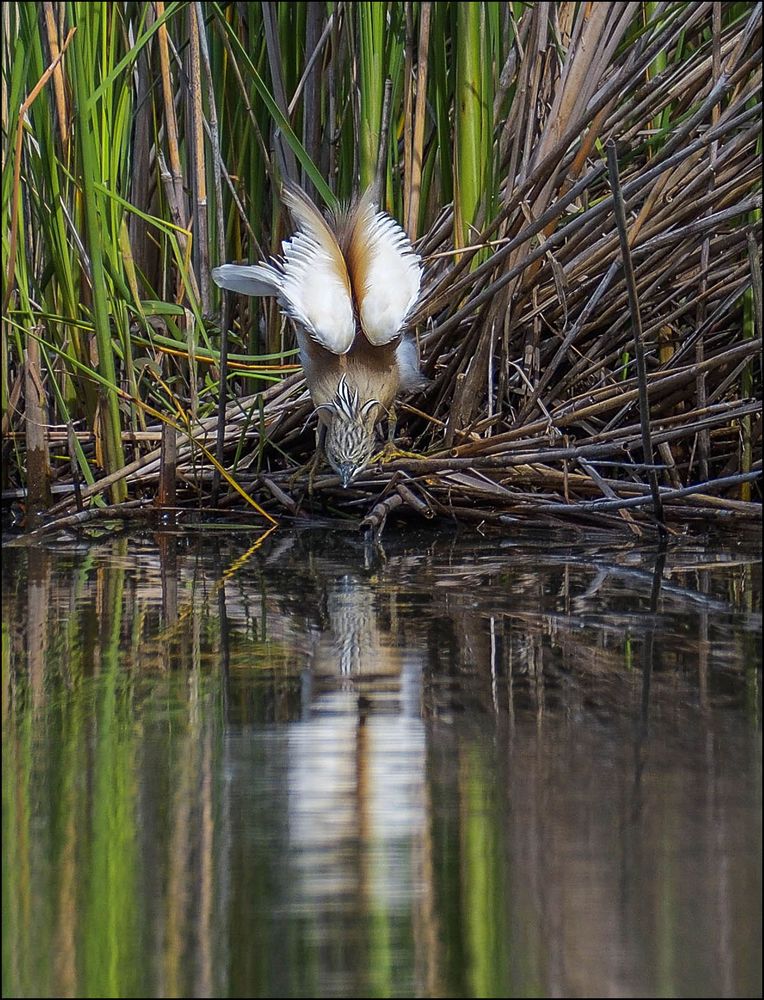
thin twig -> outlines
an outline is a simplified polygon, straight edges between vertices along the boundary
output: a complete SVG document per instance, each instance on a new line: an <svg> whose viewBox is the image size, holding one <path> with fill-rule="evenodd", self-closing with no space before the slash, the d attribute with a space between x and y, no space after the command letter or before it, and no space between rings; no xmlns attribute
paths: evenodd
<svg viewBox="0 0 764 1000"><path fill-rule="evenodd" d="M614 140L610 139L606 144L609 178L614 201L613 206L620 240L624 271L630 307L639 384L640 419L644 460L652 465L654 457L651 435L649 401L647 386L644 346L638 296L629 242L624 201L620 183L616 146ZM652 493L655 517L659 524L663 523L662 505L656 470L651 468L648 473Z"/></svg>
<svg viewBox="0 0 764 1000"><path fill-rule="evenodd" d="M379 205L383 207L386 195L386 179L390 123L390 109L392 89L392 80L388 77L385 82L377 161L375 174L373 200Z"/></svg>

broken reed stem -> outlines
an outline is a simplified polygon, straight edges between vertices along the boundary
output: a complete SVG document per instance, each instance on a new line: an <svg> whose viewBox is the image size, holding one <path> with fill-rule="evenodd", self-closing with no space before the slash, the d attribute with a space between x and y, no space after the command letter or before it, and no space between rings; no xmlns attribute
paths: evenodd
<svg viewBox="0 0 764 1000"><path fill-rule="evenodd" d="M51 507L50 478L51 474L49 450L46 431L47 425L47 402L41 374L39 341L34 337L28 337L25 370L25 420L27 459L27 484L28 490L27 511L31 527L36 527L39 517Z"/></svg>
<svg viewBox="0 0 764 1000"><path fill-rule="evenodd" d="M177 434L175 428L167 424L162 424L162 432L161 451L158 494L157 495L157 507L176 507L177 455Z"/></svg>
<svg viewBox="0 0 764 1000"><path fill-rule="evenodd" d="M644 461L652 465L654 457L651 435L649 405L643 336L636 283L627 230L625 205L620 184L616 147L613 138L606 143L608 170L613 199L613 206L619 237L634 336L634 344L638 378L641 431ZM664 532L662 504L656 470L651 467L648 472L656 519Z"/></svg>

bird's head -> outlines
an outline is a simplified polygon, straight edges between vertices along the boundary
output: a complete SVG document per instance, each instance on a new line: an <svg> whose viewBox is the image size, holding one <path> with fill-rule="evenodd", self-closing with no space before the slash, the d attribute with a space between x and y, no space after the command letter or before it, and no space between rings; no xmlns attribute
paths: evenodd
<svg viewBox="0 0 764 1000"><path fill-rule="evenodd" d="M333 401L320 407L329 418L325 444L325 453L330 464L340 477L343 487L347 487L359 472L367 465L373 454L376 446L375 431L376 415L380 404L375 398L361 403L357 391L351 390L343 375Z"/></svg>

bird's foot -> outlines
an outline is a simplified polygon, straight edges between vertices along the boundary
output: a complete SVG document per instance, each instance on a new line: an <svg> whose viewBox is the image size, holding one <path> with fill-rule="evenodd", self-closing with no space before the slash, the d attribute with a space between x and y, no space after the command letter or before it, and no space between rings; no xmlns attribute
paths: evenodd
<svg viewBox="0 0 764 1000"><path fill-rule="evenodd" d="M388 441L379 452L374 455L370 460L368 464L385 464L400 459L414 459L418 460L425 459L427 456L421 453L403 450L398 448L393 441Z"/></svg>
<svg viewBox="0 0 764 1000"><path fill-rule="evenodd" d="M312 498L314 490L314 481L317 473L321 465L322 455L317 451L308 462L300 466L294 471L289 480L289 486L290 492L295 492L298 482L307 476L307 495Z"/></svg>

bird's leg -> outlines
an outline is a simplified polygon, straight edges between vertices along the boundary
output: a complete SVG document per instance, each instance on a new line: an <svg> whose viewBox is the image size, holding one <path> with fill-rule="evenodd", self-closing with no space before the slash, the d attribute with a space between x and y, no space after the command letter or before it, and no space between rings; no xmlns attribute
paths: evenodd
<svg viewBox="0 0 764 1000"><path fill-rule="evenodd" d="M314 484L314 478L320 467L325 456L324 445L327 429L324 423L319 421L319 426L316 433L316 449L313 457L308 464L308 494L312 499Z"/></svg>
<svg viewBox="0 0 764 1000"><path fill-rule="evenodd" d="M393 402L388 411L388 427L387 446L393 448L394 446L395 432L397 428L397 411Z"/></svg>
<svg viewBox="0 0 764 1000"><path fill-rule="evenodd" d="M369 464L382 464L400 458L424 458L425 456L418 453L405 451L396 447L395 442L395 434L397 426L397 412L393 403L388 410L388 426L387 441L383 447L371 460Z"/></svg>

